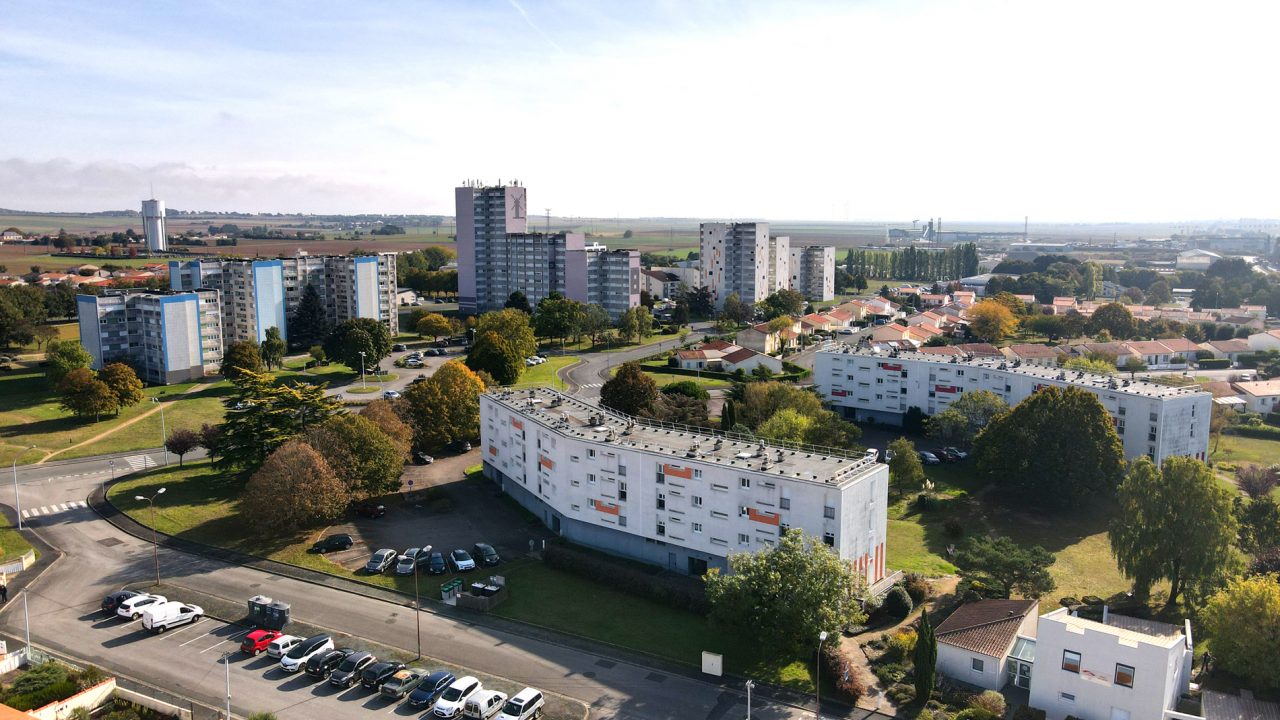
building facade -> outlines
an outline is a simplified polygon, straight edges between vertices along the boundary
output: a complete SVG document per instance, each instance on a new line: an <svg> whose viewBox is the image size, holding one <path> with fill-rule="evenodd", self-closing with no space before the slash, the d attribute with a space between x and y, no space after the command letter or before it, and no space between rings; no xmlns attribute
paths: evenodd
<svg viewBox="0 0 1280 720"><path fill-rule="evenodd" d="M585 294L578 296L566 292L566 297L600 305L616 320L623 312L640 304L641 278L640 252L636 250L608 250L605 246L593 245L584 249L586 272ZM569 282L570 287L575 283Z"/></svg>
<svg viewBox="0 0 1280 720"><path fill-rule="evenodd" d="M142 217L145 240L149 251L153 253L168 251L165 203L161 200L151 199L142 201Z"/></svg>
<svg viewBox="0 0 1280 720"><path fill-rule="evenodd" d="M851 419L900 424L909 407L918 407L929 416L942 411L966 392L988 389L1012 406L1044 387L1078 387L1095 395L1110 415L1122 441L1127 460L1147 455L1158 464L1166 457L1180 455L1207 460L1212 396L1196 387L1173 387L1146 382L987 358L964 359L905 351L887 355L845 346L828 346L815 353L815 385L839 413Z"/></svg>
<svg viewBox="0 0 1280 720"><path fill-rule="evenodd" d="M735 292L742 301L753 304L762 300L773 292L769 281L771 274L776 277L776 254L770 251L771 242L768 223L701 223L700 231L701 284L710 290L716 308L721 309L726 298ZM775 258L772 274L770 259Z"/></svg>
<svg viewBox="0 0 1280 720"><path fill-rule="evenodd" d="M364 256L304 256L267 260L233 260L205 259L170 263L170 282L172 289L183 291L207 288L219 290L222 307L223 334L225 342L246 341L262 342L271 326L279 328L283 338L288 339L288 324L309 285L314 286L332 325L354 318L373 318L385 324L393 336L399 333L397 302L395 252Z"/></svg>
<svg viewBox="0 0 1280 720"><path fill-rule="evenodd" d="M81 343L93 358L92 368L99 371L108 363L119 361L132 365L143 381L153 384L166 384L196 380L208 373L216 372L223 355L220 302L217 291L205 289L192 292L113 291L101 295L77 295L77 307Z"/></svg>
<svg viewBox="0 0 1280 720"><path fill-rule="evenodd" d="M790 270L789 287L801 293L807 299L813 301L832 301L835 296L835 248L831 246L808 246L804 247L791 247L790 252Z"/></svg>
<svg viewBox="0 0 1280 720"><path fill-rule="evenodd" d="M481 448L486 476L558 534L574 542L683 573L701 574L710 568L726 569L728 554L772 547L785 529L796 528L821 539L854 565L872 584L884 578L888 467L868 458L844 456L828 449L767 445L753 439L713 435L709 431L649 423L594 406L546 388L489 392L480 397Z"/></svg>
<svg viewBox="0 0 1280 720"><path fill-rule="evenodd" d="M508 234L522 234L528 232L526 188L517 185L497 186L482 186L476 182L455 189L456 238L458 259L459 307L461 312L474 314L502 307L510 293L497 297L508 284L505 277L507 249L505 243Z"/></svg>
<svg viewBox="0 0 1280 720"><path fill-rule="evenodd" d="M770 236L768 244L768 252L767 269L768 275L766 285L767 294L771 294L779 290L792 287L792 268L793 256L790 243L790 238L786 236Z"/></svg>

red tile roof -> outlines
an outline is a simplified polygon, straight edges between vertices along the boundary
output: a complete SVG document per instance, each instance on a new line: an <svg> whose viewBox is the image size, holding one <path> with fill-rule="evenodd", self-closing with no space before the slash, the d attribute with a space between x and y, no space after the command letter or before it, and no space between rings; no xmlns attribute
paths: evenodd
<svg viewBox="0 0 1280 720"><path fill-rule="evenodd" d="M1020 600L994 599L964 604L936 628L937 641L993 657L1002 658L1011 645L1024 618L1038 606L1036 600Z"/></svg>
<svg viewBox="0 0 1280 720"><path fill-rule="evenodd" d="M741 348L723 356L722 360L731 364L737 364L760 354L748 348Z"/></svg>

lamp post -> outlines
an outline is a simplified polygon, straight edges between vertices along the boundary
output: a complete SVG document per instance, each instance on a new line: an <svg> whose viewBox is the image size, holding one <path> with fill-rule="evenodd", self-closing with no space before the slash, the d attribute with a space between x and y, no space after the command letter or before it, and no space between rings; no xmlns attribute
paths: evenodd
<svg viewBox="0 0 1280 720"><path fill-rule="evenodd" d="M415 609L417 648L417 659L421 659L421 615L419 589L418 578L419 580L419 559L424 555L428 556L434 547L429 545L422 548L419 553L414 559L414 571Z"/></svg>
<svg viewBox="0 0 1280 720"><path fill-rule="evenodd" d="M165 492L165 488L161 486L152 497L148 497L139 495L134 498L139 501L147 501L150 506L153 534L153 553L155 561L156 575L156 585L160 585L160 569L158 557L158 537L155 520L155 509L154 502L159 496Z"/></svg>
<svg viewBox="0 0 1280 720"><path fill-rule="evenodd" d="M154 397L150 400L159 407L162 426L162 446L164 450L165 466L167 467L169 457L167 447L167 434L164 415L163 404L158 398Z"/></svg>
<svg viewBox="0 0 1280 720"><path fill-rule="evenodd" d="M361 357L361 367L362 389L368 389L365 381L365 361L366 351L360 351L359 354Z"/></svg>
<svg viewBox="0 0 1280 720"><path fill-rule="evenodd" d="M230 652L224 652L222 658L225 669L225 691L226 713L226 718L232 718L231 709L230 674L230 664L229 660L230 656Z"/></svg>
<svg viewBox="0 0 1280 720"><path fill-rule="evenodd" d="M18 529L23 530L22 513L19 490L18 477L16 471L16 465L19 454L15 456L13 461L12 470L14 485L16 514L18 519ZM36 445L30 445L27 449L34 449Z"/></svg>
<svg viewBox="0 0 1280 720"><path fill-rule="evenodd" d="M818 649L815 673L815 697L817 704L815 714L816 720L821 720L820 699L820 683L821 661L821 650L822 644L828 637L827 631L821 631L819 635Z"/></svg>
<svg viewBox="0 0 1280 720"><path fill-rule="evenodd" d="M753 687L754 689L755 683L751 680L746 680L745 686L747 693L747 720L751 720L752 705L751 700Z"/></svg>
<svg viewBox="0 0 1280 720"><path fill-rule="evenodd" d="M111 483L114 483L114 467L115 463L113 459L108 461L110 472L110 479ZM104 484L102 489L103 493L103 499L105 502L106 496L106 489Z"/></svg>

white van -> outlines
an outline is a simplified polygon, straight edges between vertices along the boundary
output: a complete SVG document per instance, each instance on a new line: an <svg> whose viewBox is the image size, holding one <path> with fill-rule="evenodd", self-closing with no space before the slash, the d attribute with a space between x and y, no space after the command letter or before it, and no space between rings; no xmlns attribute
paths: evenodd
<svg viewBox="0 0 1280 720"><path fill-rule="evenodd" d="M542 717L545 701L541 692L531 687L526 687L508 700L494 720L531 720Z"/></svg>
<svg viewBox="0 0 1280 720"><path fill-rule="evenodd" d="M176 602L168 602L160 604L153 604L142 611L142 627L155 633L163 633L169 628L199 621L203 614L203 609L198 606Z"/></svg>
<svg viewBox="0 0 1280 720"><path fill-rule="evenodd" d="M505 694L497 691L483 690L472 695L465 703L463 714L465 718L476 720L488 720L499 713L507 699Z"/></svg>
<svg viewBox="0 0 1280 720"><path fill-rule="evenodd" d="M302 637L287 634L281 636L269 644L266 651L269 656L275 658L280 658L295 645L302 641Z"/></svg>

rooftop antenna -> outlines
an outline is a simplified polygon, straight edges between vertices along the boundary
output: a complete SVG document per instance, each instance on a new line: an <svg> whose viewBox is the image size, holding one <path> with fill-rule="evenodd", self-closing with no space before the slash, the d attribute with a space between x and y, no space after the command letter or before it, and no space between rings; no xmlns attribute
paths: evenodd
<svg viewBox="0 0 1280 720"><path fill-rule="evenodd" d="M550 226L551 208L545 208L545 230L546 234L550 235Z"/></svg>
<svg viewBox="0 0 1280 720"><path fill-rule="evenodd" d="M150 199L155 199L154 186L154 182L150 182Z"/></svg>

